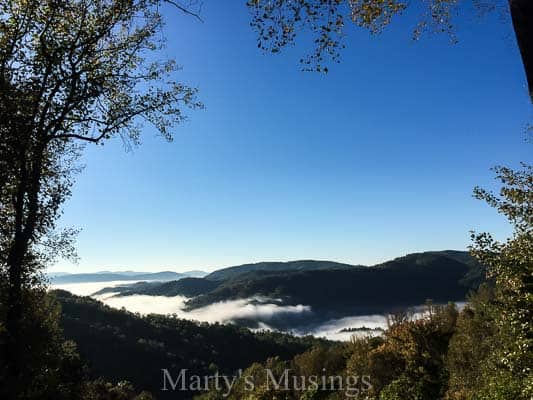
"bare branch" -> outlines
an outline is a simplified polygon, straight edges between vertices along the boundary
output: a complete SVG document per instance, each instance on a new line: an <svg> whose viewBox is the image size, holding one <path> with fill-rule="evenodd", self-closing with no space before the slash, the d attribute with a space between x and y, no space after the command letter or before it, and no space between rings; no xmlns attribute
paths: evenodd
<svg viewBox="0 0 533 400"><path fill-rule="evenodd" d="M91 137L78 134L57 134L50 138L50 140L53 139L76 139L88 142L96 143L100 141L103 137L104 135L102 134L96 137Z"/></svg>
<svg viewBox="0 0 533 400"><path fill-rule="evenodd" d="M163 0L167 3L170 4L178 9L184 13L192 16L199 20L199 21L203 23L204 22L203 20L198 13L192 11L183 6L176 2L171 0Z"/></svg>

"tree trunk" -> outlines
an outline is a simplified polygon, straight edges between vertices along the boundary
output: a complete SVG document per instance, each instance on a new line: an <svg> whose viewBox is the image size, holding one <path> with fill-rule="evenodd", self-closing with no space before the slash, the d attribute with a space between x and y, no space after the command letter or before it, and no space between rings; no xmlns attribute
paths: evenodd
<svg viewBox="0 0 533 400"><path fill-rule="evenodd" d="M15 226L13 239L9 251L7 259L8 274L7 311L5 326L6 327L5 354L5 358L7 365L7 372L9 381L8 388L8 394L9 398L17 398L20 390L19 385L19 375L21 374L20 353L21 319L23 311L22 302L22 270L27 246L23 237L24 225L24 204L28 186L28 179L26 153L26 149L21 145L18 152L17 162L19 171L18 176L17 194L14 198Z"/></svg>
<svg viewBox="0 0 533 400"><path fill-rule="evenodd" d="M24 376L24 366L21 361L25 358L23 352L28 351L23 344L23 330L24 300L23 295L26 265L29 248L35 233L42 173L43 160L46 142L39 143L34 147L23 141L20 145L17 162L19 166L17 194L14 199L15 227L13 239L7 256L8 280L7 302L5 355L7 364L7 371L9 379L8 390L8 399L18 399L24 389L20 384L30 377Z"/></svg>
<svg viewBox="0 0 533 400"><path fill-rule="evenodd" d="M20 391L20 376L22 372L20 357L23 350L20 345L21 331L21 318L23 311L22 300L22 279L23 255L19 245L20 241L16 240L14 244L20 249L13 249L10 253L8 261L9 274L8 275L8 293L7 300L8 304L5 329L7 335L5 345L5 356L7 364L7 372L9 381L8 388L9 398L17 399Z"/></svg>
<svg viewBox="0 0 533 400"><path fill-rule="evenodd" d="M521 55L526 74L528 86L528 92L533 103L533 0L509 0L509 4L512 21L518 45Z"/></svg>

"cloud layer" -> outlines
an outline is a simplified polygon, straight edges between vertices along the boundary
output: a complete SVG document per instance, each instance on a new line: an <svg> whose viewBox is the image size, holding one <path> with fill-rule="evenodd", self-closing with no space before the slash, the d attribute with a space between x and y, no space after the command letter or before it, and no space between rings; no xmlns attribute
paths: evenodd
<svg viewBox="0 0 533 400"><path fill-rule="evenodd" d="M114 293L108 293L100 296L92 296L114 308L124 308L132 312L137 312L143 314L155 313L160 314L175 314L181 318L213 323L217 322L224 323L245 319L267 323L277 318L295 316L311 313L311 307L304 305L289 306L276 304L276 299L269 299L256 297L215 303L208 306L189 311L185 310L186 297L180 296L173 297L140 295L113 297ZM66 290L78 295L91 295L104 287L112 287L126 283L122 281L115 281L111 282L105 282L74 284L53 285L53 288ZM265 328L269 326L262 324ZM134 283L130 281L126 284Z"/></svg>
<svg viewBox="0 0 533 400"><path fill-rule="evenodd" d="M286 330L298 336L309 335L335 340L348 341L352 336L377 335L378 331L341 332L345 328L387 328L387 318L382 315L374 315L352 316L324 321L317 323L310 306L306 305L297 305L291 306L276 304L276 299L256 298L240 299L215 303L208 306L189 311L185 309L186 297L180 296L173 297L140 295L113 297L114 293L93 297L114 308L124 308L132 312L143 314L155 313L160 314L174 314L181 318L212 323L230 323L237 320L255 321L258 330L271 330L283 320L287 326L287 321L292 322L294 327ZM102 282L53 285L53 288L66 290L77 295L88 296L105 287L112 287L123 284L132 284L132 281L115 281L111 282ZM422 315L420 307L414 317L419 319ZM459 308L463 307L465 303L457 303Z"/></svg>

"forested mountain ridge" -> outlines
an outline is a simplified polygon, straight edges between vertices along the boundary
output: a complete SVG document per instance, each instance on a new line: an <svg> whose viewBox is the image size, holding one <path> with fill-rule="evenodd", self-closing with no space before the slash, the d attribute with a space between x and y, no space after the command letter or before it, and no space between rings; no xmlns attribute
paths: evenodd
<svg viewBox="0 0 533 400"><path fill-rule="evenodd" d="M234 278L245 273L262 271L267 272L309 271L312 270L328 270L349 269L354 267L353 265L331 261L311 260L296 260L298 261L278 262L263 262L246 264L219 269L203 277L208 280L218 281L222 281Z"/></svg>
<svg viewBox="0 0 533 400"><path fill-rule="evenodd" d="M191 308L200 307L220 301L257 296L263 296L281 299L283 304L302 304L309 305L316 311L334 309L339 312L344 309L357 313L381 312L400 307L422 304L428 299L440 302L464 299L467 293L473 288L462 281L472 269L467 265L445 256L434 256L425 264L394 261L374 267L355 267L350 269L281 272L276 274L263 272L248 273L222 283L215 289L189 300L187 304Z"/></svg>
<svg viewBox="0 0 533 400"><path fill-rule="evenodd" d="M374 265L374 267L387 267L392 265L403 266L401 265L410 266L426 266L435 264L444 258L447 258L474 268L482 269L479 263L475 258L471 256L469 252L453 250L445 250L441 251L431 251L407 254L379 264Z"/></svg>
<svg viewBox="0 0 533 400"><path fill-rule="evenodd" d="M351 313L386 312L396 308L421 304L430 299L439 302L446 302L452 300L462 300L470 290L477 288L484 277L483 269L467 252L451 251L409 254L371 267L358 266L320 261L297 261L289 263L269 263L249 264L216 271L204 278L190 278L162 283L141 283L104 289L97 293L119 292L119 296L138 294L170 296L180 295L191 298L186 302L189 309L205 306L216 302L261 296L277 299L280 304L294 305L299 304L310 305L316 311L323 311L333 309L342 314L344 309ZM281 269L284 265L288 269Z"/></svg>
<svg viewBox="0 0 533 400"><path fill-rule="evenodd" d="M165 282L138 282L131 284L124 284L112 287L106 287L94 293L96 295L100 295L114 292L116 296L125 296L137 294L142 295L174 296L179 295L187 297L194 297L208 292L218 287L221 282L211 281L204 278L196 278L189 277Z"/></svg>

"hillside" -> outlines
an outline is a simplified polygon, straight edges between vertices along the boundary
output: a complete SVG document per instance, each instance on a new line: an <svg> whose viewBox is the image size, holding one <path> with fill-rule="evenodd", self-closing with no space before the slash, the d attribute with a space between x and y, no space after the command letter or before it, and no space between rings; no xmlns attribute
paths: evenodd
<svg viewBox="0 0 533 400"><path fill-rule="evenodd" d="M353 315L362 313L387 312L397 308L422 304L428 299L438 302L463 300L468 292L479 285L483 277L483 270L466 252L444 251L410 254L372 267L354 266L330 262L306 261L298 261L290 263L261 263L227 268L213 273L203 278L190 278L164 283L141 283L119 287L102 289L98 294L109 292L120 292L120 296L137 294L171 296L181 295L190 298L187 304L188 309L198 308L218 302L259 296L278 299L279 304L290 305L303 304L311 306L315 312L333 312L340 315L348 313Z"/></svg>
<svg viewBox="0 0 533 400"><path fill-rule="evenodd" d="M231 374L239 368L243 368L256 361L263 361L270 357L278 356L282 359L288 359L318 343L325 343L325 341L312 338L299 338L279 333L267 332L255 334L246 329L230 325L199 323L191 321L158 315L150 315L143 317L121 310L110 308L91 298L74 296L65 291L58 290L53 292L61 304L62 310L61 322L65 337L76 342L81 356L88 365L92 376L96 378L101 376L112 381L129 380L139 389L151 390L159 398L165 398L166 393L159 390L161 386L161 368L166 368L178 374L180 369L189 369L190 374L212 374L217 370L223 373ZM186 393L175 391L166 395L170 398L187 398Z"/></svg>
<svg viewBox="0 0 533 400"><path fill-rule="evenodd" d="M472 267L478 267L479 265L478 261L474 258L467 251L446 250L442 251L431 251L408 254L380 264L374 265L377 267L390 265L394 263L398 265L418 265L422 266L427 265L431 265L444 257Z"/></svg>
<svg viewBox="0 0 533 400"><path fill-rule="evenodd" d="M125 296L137 294L142 295L174 296L179 295L187 297L194 297L208 292L218 287L221 282L212 281L200 278L192 278L189 277L178 280L163 282L139 282L132 284L125 284L112 287L106 287L94 293L96 295L100 295L110 293L116 293L117 296Z"/></svg>
<svg viewBox="0 0 533 400"><path fill-rule="evenodd" d="M248 273L234 279L221 283L216 289L189 300L188 305L192 309L220 301L257 296L280 298L284 304L302 304L309 305L316 311L326 311L333 310L338 313L348 312L353 314L362 313L382 312L401 307L422 304L428 299L440 302L464 299L470 288L461 281L470 271L470 266L443 255L434 255L421 262L419 257L412 260L395 260L373 267L361 267L348 269L281 272L277 274L261 272Z"/></svg>

